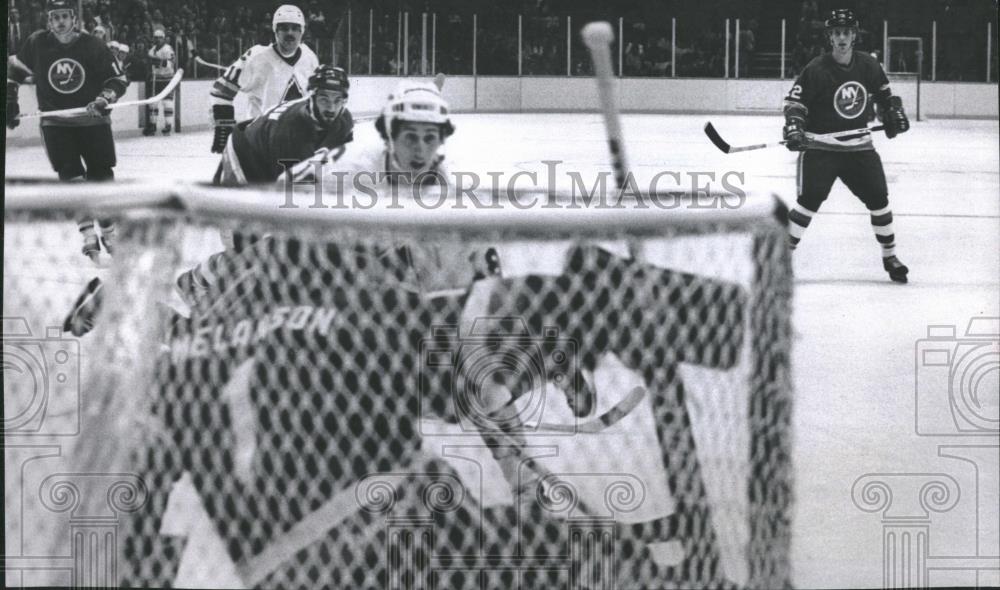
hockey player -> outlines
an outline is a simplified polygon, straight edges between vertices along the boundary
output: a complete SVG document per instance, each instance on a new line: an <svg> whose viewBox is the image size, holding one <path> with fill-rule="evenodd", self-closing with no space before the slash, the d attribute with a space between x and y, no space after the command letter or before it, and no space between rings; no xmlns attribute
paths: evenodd
<svg viewBox="0 0 1000 590"><path fill-rule="evenodd" d="M844 141L814 139L814 135L850 130L863 126L874 117L872 105L877 105L888 139L909 130L909 122L899 97L892 95L886 74L877 61L868 54L854 49L860 24L849 9L834 10L825 24L832 51L812 60L801 73L785 99L783 135L788 149L801 152L798 163L798 201L788 216L791 248L796 247L814 215L828 195L837 177L868 207L875 236L882 249L883 266L893 282L907 283L908 268L896 257L892 213L889 205L887 184L881 160L874 148L870 134Z"/></svg>
<svg viewBox="0 0 1000 590"><path fill-rule="evenodd" d="M282 5L274 13L272 20L275 42L269 45L258 45L251 48L216 80L211 93L212 114L215 130L211 150L215 153L222 153L236 123L233 100L240 91L249 96L249 118L255 118L279 103L304 97L309 77L320 64L314 52L301 42L305 29L305 19L301 9L292 5Z"/></svg>
<svg viewBox="0 0 1000 590"><path fill-rule="evenodd" d="M257 118L237 125L227 143L213 182L218 185L233 186L272 182L281 175L290 162L303 161L311 156L326 157L331 152L342 153L345 145L353 140L353 119L346 105L350 84L344 69L321 64L308 79L306 97L279 104ZM226 255L226 251L213 255L204 263L182 274L177 280L178 289L189 304L196 304L208 290L214 268ZM242 250L246 240L238 234L223 231L223 242L228 250Z"/></svg>
<svg viewBox="0 0 1000 590"><path fill-rule="evenodd" d="M337 150L353 140L353 118L346 106L350 84L344 69L322 64L308 78L306 97L279 104L257 118L236 126L226 146L214 183L228 186L275 181L284 169L282 162L305 160L319 151Z"/></svg>
<svg viewBox="0 0 1000 590"><path fill-rule="evenodd" d="M331 169L366 175L374 185L388 186L395 184L447 184L447 174L444 164L444 156L440 151L446 140L456 131L450 118L448 105L437 86L429 83L407 81L401 83L389 99L375 125L384 143L375 149L353 151L335 164ZM314 161L304 161L290 169L295 182L307 182L313 179L317 170Z"/></svg>
<svg viewBox="0 0 1000 590"><path fill-rule="evenodd" d="M19 125L18 86L30 76L35 80L38 105L43 112L78 107L87 107L88 114L66 117L44 117L41 121L41 132L48 159L62 182L82 177L89 181L108 181L114 179L113 168L116 164L115 146L108 106L124 94L127 86L123 71L105 43L88 34L77 31L76 3L69 0L48 0L46 7L48 18L48 30L37 31L26 40L16 55L9 58L8 69L6 123L11 130ZM99 221L101 237L95 232L94 219L78 220L79 229L84 239L83 254L97 261L102 245L109 254L113 250L114 224L108 220Z"/></svg>
<svg viewBox="0 0 1000 590"><path fill-rule="evenodd" d="M166 41L165 30L158 28L153 32L154 47L150 48L148 54L151 66L151 94L155 96L165 88L174 75L176 58L174 50ZM164 117L163 135L169 135L172 130L171 122L174 116L174 101L172 92L164 100L149 107L147 124L144 130L144 135L149 136L155 135L157 129L160 109L161 104Z"/></svg>

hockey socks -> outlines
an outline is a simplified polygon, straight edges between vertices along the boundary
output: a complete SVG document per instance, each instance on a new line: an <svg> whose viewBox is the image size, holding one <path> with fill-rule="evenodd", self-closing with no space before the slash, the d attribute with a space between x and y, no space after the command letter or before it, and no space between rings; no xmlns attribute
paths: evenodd
<svg viewBox="0 0 1000 590"><path fill-rule="evenodd" d="M885 258L895 256L895 239L893 225L893 216L890 208L888 206L883 208L870 211L871 221L872 227L876 238L882 248L882 257Z"/></svg>
<svg viewBox="0 0 1000 590"><path fill-rule="evenodd" d="M880 209L870 211L872 227L876 238L882 249L883 268L888 273L892 281L900 283L907 283L908 268L896 257L895 246L895 238L893 224L893 216L891 210L888 206Z"/></svg>
<svg viewBox="0 0 1000 590"><path fill-rule="evenodd" d="M797 246L810 223L815 212L811 211L800 204L796 203L789 213L789 223L788 228L790 248L794 250Z"/></svg>

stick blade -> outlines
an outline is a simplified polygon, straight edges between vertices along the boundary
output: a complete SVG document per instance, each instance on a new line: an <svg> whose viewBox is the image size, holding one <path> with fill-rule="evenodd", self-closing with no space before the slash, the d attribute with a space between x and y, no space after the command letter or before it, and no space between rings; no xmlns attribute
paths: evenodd
<svg viewBox="0 0 1000 590"><path fill-rule="evenodd" d="M707 122L704 127L704 132L711 142L721 151L728 154L731 150L731 146L723 140L711 122Z"/></svg>

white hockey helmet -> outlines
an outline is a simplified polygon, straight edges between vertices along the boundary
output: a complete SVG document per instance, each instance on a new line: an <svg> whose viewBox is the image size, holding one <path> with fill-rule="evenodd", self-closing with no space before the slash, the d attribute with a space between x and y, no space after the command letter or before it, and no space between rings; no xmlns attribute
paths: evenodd
<svg viewBox="0 0 1000 590"><path fill-rule="evenodd" d="M272 31L276 30L279 23L283 23L298 24L304 31L305 27L305 18L303 13L297 6L286 4L278 7L273 14L272 23Z"/></svg>
<svg viewBox="0 0 1000 590"><path fill-rule="evenodd" d="M376 127L383 139L389 140L396 130L396 124L403 122L426 123L440 125L442 139L454 134L454 127L450 119L448 103L442 97L439 89L431 83L404 81L390 97L381 115L376 121Z"/></svg>

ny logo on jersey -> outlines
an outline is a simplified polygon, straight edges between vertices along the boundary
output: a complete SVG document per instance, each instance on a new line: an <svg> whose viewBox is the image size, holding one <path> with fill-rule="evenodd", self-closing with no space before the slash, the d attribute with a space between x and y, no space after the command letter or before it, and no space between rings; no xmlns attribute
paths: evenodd
<svg viewBox="0 0 1000 590"><path fill-rule="evenodd" d="M86 79L86 73L82 65L76 60L69 58L61 58L52 63L48 71L48 81L51 87L56 91L62 94L73 94L83 87Z"/></svg>
<svg viewBox="0 0 1000 590"><path fill-rule="evenodd" d="M856 81L848 81L841 85L834 94L834 107L837 113L842 117L846 119L853 119L858 117L865 111L867 104L867 92L863 85Z"/></svg>
<svg viewBox="0 0 1000 590"><path fill-rule="evenodd" d="M305 96L305 94L299 85L297 79L294 75L290 78L282 97L281 102L296 100Z"/></svg>

